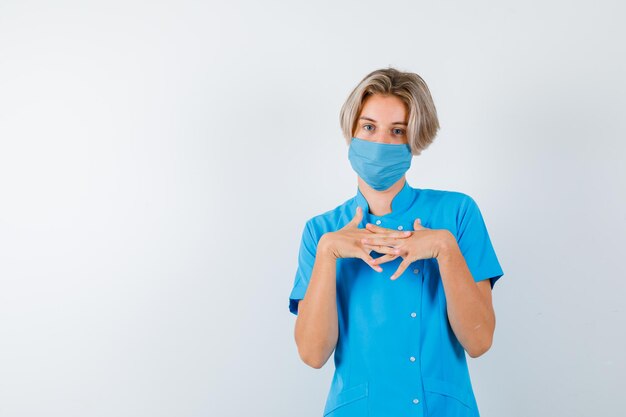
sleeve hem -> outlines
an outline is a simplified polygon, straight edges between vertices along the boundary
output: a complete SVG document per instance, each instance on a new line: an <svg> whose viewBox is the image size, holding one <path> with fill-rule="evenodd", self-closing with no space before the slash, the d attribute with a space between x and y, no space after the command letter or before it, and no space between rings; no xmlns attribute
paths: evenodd
<svg viewBox="0 0 626 417"><path fill-rule="evenodd" d="M478 278L474 277L474 281L477 282L482 281L488 279L490 280L492 290L495 284L504 274L500 271L500 272L488 274L480 274Z"/></svg>
<svg viewBox="0 0 626 417"><path fill-rule="evenodd" d="M306 292L306 287L302 285L296 285L293 289L289 297L289 311L297 316L298 312L298 304L301 299L303 299Z"/></svg>
<svg viewBox="0 0 626 417"><path fill-rule="evenodd" d="M298 314L298 309L299 301L303 298L290 298L289 301L289 311L295 315L297 316Z"/></svg>

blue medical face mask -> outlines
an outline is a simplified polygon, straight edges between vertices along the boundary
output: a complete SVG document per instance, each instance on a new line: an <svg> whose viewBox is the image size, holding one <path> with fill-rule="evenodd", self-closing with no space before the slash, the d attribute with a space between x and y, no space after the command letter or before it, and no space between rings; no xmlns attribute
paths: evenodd
<svg viewBox="0 0 626 417"><path fill-rule="evenodd" d="M391 144L369 141L353 137L350 144L348 157L355 172L370 186L374 189L380 191L388 189L403 176L410 167L413 155L408 144Z"/></svg>

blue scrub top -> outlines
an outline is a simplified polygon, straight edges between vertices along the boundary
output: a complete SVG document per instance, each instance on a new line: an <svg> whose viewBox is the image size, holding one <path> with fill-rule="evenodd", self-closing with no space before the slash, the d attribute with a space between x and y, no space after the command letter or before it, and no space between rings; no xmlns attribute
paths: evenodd
<svg viewBox="0 0 626 417"><path fill-rule="evenodd" d="M456 337L447 318L446 301L437 260L433 258L413 262L396 281L388 279L403 259L399 258L381 265L383 272L376 272L360 258L341 258L337 260L336 280L339 336L334 353L335 371L322 415L332 417L396 417L403 416L480 417L472 387L464 349ZM414 219L420 218L424 227L435 229L448 229L455 237L475 281L490 279L491 288L503 274L480 211L475 201L469 196L461 192L412 188L407 181L391 202L391 213L381 216L371 214L366 200L358 188L355 196L333 209L313 217L306 222L302 235L294 284L289 301L289 311L298 315L298 301L304 297L314 264L317 242L324 233L340 229L354 217L357 205L363 208L362 229L368 222L387 228L412 231ZM372 250L371 257L376 258L383 255Z"/></svg>

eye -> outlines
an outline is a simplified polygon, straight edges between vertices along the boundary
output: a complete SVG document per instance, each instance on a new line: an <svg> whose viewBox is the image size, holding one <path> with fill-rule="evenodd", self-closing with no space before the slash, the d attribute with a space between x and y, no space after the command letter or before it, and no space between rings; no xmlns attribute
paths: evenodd
<svg viewBox="0 0 626 417"><path fill-rule="evenodd" d="M397 128L393 130L398 132L396 134L400 135L404 135L404 133L405 133L403 129Z"/></svg>
<svg viewBox="0 0 626 417"><path fill-rule="evenodd" d="M369 131L371 129L367 129L367 126L374 127L370 124L367 124L363 125L363 127L364 129Z"/></svg>

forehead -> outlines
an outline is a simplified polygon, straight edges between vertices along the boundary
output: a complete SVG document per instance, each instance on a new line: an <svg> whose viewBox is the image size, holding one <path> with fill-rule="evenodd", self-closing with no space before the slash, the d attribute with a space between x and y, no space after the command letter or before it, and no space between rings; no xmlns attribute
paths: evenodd
<svg viewBox="0 0 626 417"><path fill-rule="evenodd" d="M378 121L384 121L393 122L401 120L406 120L407 111L406 106L400 98L394 95L384 96L379 94L375 94L365 98L360 116L369 117Z"/></svg>

